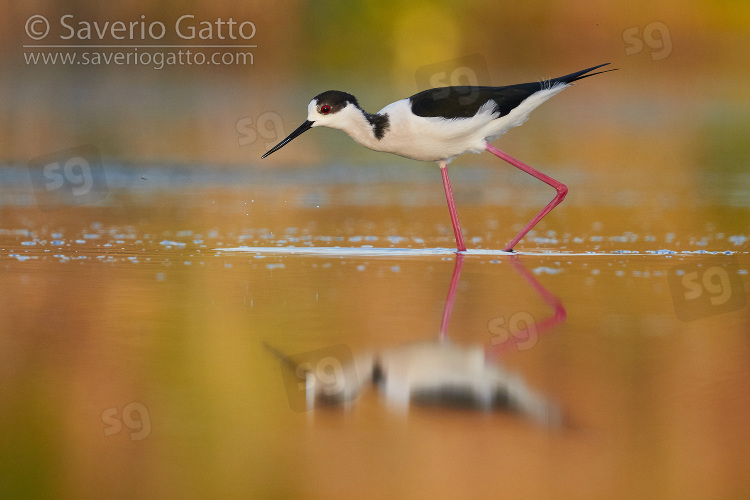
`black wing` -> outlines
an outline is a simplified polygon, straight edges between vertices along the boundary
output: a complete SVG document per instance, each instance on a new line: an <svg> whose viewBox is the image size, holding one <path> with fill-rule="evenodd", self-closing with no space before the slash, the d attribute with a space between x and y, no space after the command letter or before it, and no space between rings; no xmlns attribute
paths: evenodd
<svg viewBox="0 0 750 500"><path fill-rule="evenodd" d="M490 100L494 101L501 116L505 115L534 93L547 88L557 83L569 84L577 80L605 72L585 74L610 63L600 65L547 81L521 84L499 87L488 87L466 86L446 87L427 90L414 95L409 98L411 105L412 112L420 117L467 118L474 116L480 108Z"/></svg>

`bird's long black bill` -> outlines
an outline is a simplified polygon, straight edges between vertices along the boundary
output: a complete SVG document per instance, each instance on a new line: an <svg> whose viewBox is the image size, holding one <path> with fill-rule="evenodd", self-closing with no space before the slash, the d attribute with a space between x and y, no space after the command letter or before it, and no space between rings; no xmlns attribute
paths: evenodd
<svg viewBox="0 0 750 500"><path fill-rule="evenodd" d="M299 127L288 136L267 152L260 158L265 158L281 148L290 142L295 138L311 128L314 122L307 120Z"/></svg>

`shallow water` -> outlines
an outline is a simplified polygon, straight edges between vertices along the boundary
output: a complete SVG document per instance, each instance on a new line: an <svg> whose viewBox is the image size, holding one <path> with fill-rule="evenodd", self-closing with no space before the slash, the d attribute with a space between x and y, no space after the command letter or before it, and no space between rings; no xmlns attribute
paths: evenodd
<svg viewBox="0 0 750 500"><path fill-rule="evenodd" d="M746 176L706 185L699 199L684 196L692 187L676 183L665 196L657 182L641 185L623 175L617 197L596 193L600 178L557 169L572 192L510 255L499 250L552 195L549 189L495 168L455 167L452 178L469 252L457 257L437 168L327 166L317 169L205 173L191 169L105 165L106 176L95 182L96 200L36 190L24 167L3 168L0 240L0 319L0 417L6 436L0 461L7 491L30 497L77 497L81 490L98 497L381 497L474 496L602 498L606 497L739 498L750 494L749 424L750 326L747 291L750 250Z"/></svg>

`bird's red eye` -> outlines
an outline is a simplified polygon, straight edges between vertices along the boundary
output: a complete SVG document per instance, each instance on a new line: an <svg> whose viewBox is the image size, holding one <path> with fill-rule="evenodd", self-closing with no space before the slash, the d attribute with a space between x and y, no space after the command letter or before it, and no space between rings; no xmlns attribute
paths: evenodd
<svg viewBox="0 0 750 500"><path fill-rule="evenodd" d="M322 105L320 108L320 113L322 114L326 114L330 113L331 110L331 106L327 105Z"/></svg>

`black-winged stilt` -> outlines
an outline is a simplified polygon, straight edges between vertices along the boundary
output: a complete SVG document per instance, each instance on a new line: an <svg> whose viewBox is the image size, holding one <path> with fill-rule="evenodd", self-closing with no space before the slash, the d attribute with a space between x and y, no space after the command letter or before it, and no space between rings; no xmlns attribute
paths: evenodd
<svg viewBox="0 0 750 500"><path fill-rule="evenodd" d="M575 81L604 72L589 73L610 63L606 63L557 78L538 82L498 87L474 87L464 86L430 89L390 104L375 114L364 112L354 96L346 92L331 90L315 96L308 105L308 120L261 157L266 158L312 127L323 126L342 130L360 144L372 150L391 153L416 160L437 162L440 168L458 251L466 251L446 166L456 157L467 152L478 153L486 150L553 187L557 192L553 200L536 215L506 247L504 251L512 251L514 247L540 220L563 200L568 192L566 186L494 147L490 143L510 129L524 123L531 111Z"/></svg>

